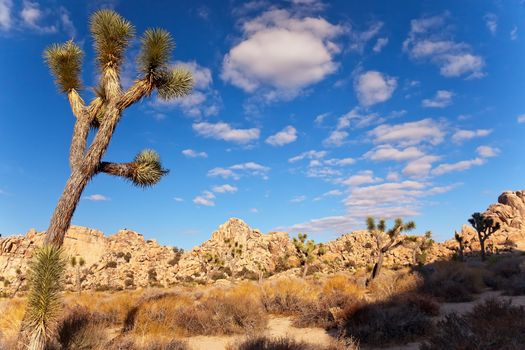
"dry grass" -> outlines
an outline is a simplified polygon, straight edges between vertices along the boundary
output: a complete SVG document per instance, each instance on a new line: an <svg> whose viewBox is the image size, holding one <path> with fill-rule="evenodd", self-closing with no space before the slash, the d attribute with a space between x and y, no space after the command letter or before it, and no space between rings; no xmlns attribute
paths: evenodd
<svg viewBox="0 0 525 350"><path fill-rule="evenodd" d="M0 345L4 344L2 348L9 349L17 339L26 307L25 299L19 298L7 299L0 301L0 311L1 315L0 320Z"/></svg>

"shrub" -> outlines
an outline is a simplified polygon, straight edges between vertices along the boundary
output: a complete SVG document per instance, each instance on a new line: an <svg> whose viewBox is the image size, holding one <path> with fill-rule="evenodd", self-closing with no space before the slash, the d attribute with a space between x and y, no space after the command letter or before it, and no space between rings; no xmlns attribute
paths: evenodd
<svg viewBox="0 0 525 350"><path fill-rule="evenodd" d="M435 309L418 300L401 297L373 304L365 304L356 310L351 310L346 316L345 321L340 331L341 336L354 338L363 343L374 346L382 346L392 344L396 344L409 342L425 336L431 333L433 328L430 316L435 314Z"/></svg>
<svg viewBox="0 0 525 350"><path fill-rule="evenodd" d="M335 343L325 346L315 345L297 341L289 338L271 338L262 336L260 337L254 337L237 343L228 347L227 350L340 350L344 349L351 350L357 350L358 348L356 344L346 346L344 347L334 342Z"/></svg>
<svg viewBox="0 0 525 350"><path fill-rule="evenodd" d="M435 331L431 336L421 347L422 350L458 349L467 350L489 350L493 349L508 350L516 350L525 348L525 309L522 307L513 306L510 301L491 299L476 305L473 310L462 316L455 313L447 315L444 320L440 321L437 326Z"/></svg>
<svg viewBox="0 0 525 350"><path fill-rule="evenodd" d="M113 261L109 261L106 265L107 268L116 268L117 266L117 262Z"/></svg>
<svg viewBox="0 0 525 350"><path fill-rule="evenodd" d="M305 281L301 279L293 277L287 277L264 282L261 299L263 305L267 312L271 313L288 315L296 313L301 310L302 306L306 303L316 299L316 295Z"/></svg>
<svg viewBox="0 0 525 350"><path fill-rule="evenodd" d="M486 273L482 270L478 268L469 267L462 263L450 261L449 262L435 263L435 272L427 272L424 281L422 288L424 292L432 295L446 302L461 302L472 301L474 298L472 294L482 292L486 286L484 282Z"/></svg>
<svg viewBox="0 0 525 350"><path fill-rule="evenodd" d="M81 349L104 349L107 342L105 328L102 324L101 319L96 315L92 314L86 309L82 307L76 307L66 313L58 323L56 339L48 346L49 350L56 349L80 350Z"/></svg>

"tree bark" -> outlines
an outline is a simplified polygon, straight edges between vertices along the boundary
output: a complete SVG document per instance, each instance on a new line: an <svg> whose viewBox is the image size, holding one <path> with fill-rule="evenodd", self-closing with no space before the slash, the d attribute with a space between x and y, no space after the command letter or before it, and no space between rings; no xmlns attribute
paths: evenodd
<svg viewBox="0 0 525 350"><path fill-rule="evenodd" d="M309 266L308 267L308 263L305 263L304 266L302 278L304 278L302 279L306 278Z"/></svg>
<svg viewBox="0 0 525 350"><path fill-rule="evenodd" d="M379 254L377 262L376 262L372 271L371 277L368 279L366 284L369 285L371 281L375 279L379 274L382 267L383 261L384 252L380 251Z"/></svg>
<svg viewBox="0 0 525 350"><path fill-rule="evenodd" d="M485 240L481 235L479 236L480 242L480 247L481 261L485 261L486 258L485 253Z"/></svg>
<svg viewBox="0 0 525 350"><path fill-rule="evenodd" d="M84 189L94 172L87 169L78 169L73 172L67 181L64 189L51 218L50 224L46 232L45 241L46 244L52 244L59 247L62 246L66 232L70 225L74 213Z"/></svg>

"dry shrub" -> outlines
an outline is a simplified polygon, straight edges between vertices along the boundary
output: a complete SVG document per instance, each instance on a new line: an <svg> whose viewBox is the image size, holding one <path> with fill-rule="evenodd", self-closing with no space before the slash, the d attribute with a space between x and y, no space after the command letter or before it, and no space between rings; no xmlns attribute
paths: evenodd
<svg viewBox="0 0 525 350"><path fill-rule="evenodd" d="M389 300L370 304L364 304L356 310L353 310L346 315L346 322L341 326L340 334L344 337L351 337L357 339L359 342L375 346L380 346L404 343L415 340L430 334L433 328L431 317L437 314L435 304L431 301L425 300L417 296L406 295L404 296L398 296Z"/></svg>
<svg viewBox="0 0 525 350"><path fill-rule="evenodd" d="M294 277L286 277L270 280L265 282L262 288L261 300L267 312L277 314L289 315L299 312L305 303L315 301L318 292L312 289L312 287L305 280Z"/></svg>
<svg viewBox="0 0 525 350"><path fill-rule="evenodd" d="M196 300L184 293L167 293L150 296L142 301L135 307L130 309L124 325L124 331L130 331L136 335L145 335L149 334L164 335L172 334L183 335L216 335L241 333L259 330L266 326L267 318L255 286L252 282L244 282L232 288L226 289L218 287L204 293Z"/></svg>
<svg viewBox="0 0 525 350"><path fill-rule="evenodd" d="M374 300L385 300L395 295L402 293L414 291L421 287L423 283L423 279L418 273L405 270L394 271L385 269L377 278L373 280L369 287L368 291Z"/></svg>
<svg viewBox="0 0 525 350"><path fill-rule="evenodd" d="M347 277L343 275L334 275L326 280L320 292L315 300L307 300L297 312L297 316L294 320L294 326L299 327L321 327L327 329L337 327L342 320L342 316L350 312L350 309L356 309L360 304L364 293L363 289L359 287Z"/></svg>
<svg viewBox="0 0 525 350"><path fill-rule="evenodd" d="M101 317L106 325L121 325L127 314L129 309L136 305L140 297L140 292L136 291L121 291L113 293L101 292L83 293L79 295L75 293L70 293L66 295L65 300L66 304L73 306L77 305L94 311Z"/></svg>
<svg viewBox="0 0 525 350"><path fill-rule="evenodd" d="M505 350L516 350L525 348L525 309L522 307L513 306L510 301L490 299L482 303L476 305L473 310L462 316L455 313L447 315L445 319L439 322L434 333L431 336L421 347L422 350L461 349L464 350L490 350L494 349Z"/></svg>
<svg viewBox="0 0 525 350"><path fill-rule="evenodd" d="M211 335L236 334L252 332L261 330L266 326L267 320L267 316L259 299L253 296L247 295L232 294L222 291L215 291L201 302L191 306L185 306L178 308L176 316L177 327L187 335Z"/></svg>
<svg viewBox="0 0 525 350"><path fill-rule="evenodd" d="M64 316L59 320L56 334L56 338L51 341L47 349L49 350L58 349L56 350L65 349L71 350L92 349L94 350L105 349L107 342L106 328L103 324L103 319L96 315L91 313L85 308L76 306L78 307L65 311Z"/></svg>
<svg viewBox="0 0 525 350"><path fill-rule="evenodd" d="M492 273L486 280L487 284L495 289L503 290L505 295L525 295L525 271L523 271L521 266L525 266L525 258L521 256L497 256L493 256L492 263L489 263L488 268Z"/></svg>
<svg viewBox="0 0 525 350"><path fill-rule="evenodd" d="M459 262L448 261L434 264L435 271L429 272L425 278L424 284L422 288L424 292L432 295L446 302L465 302L474 300L473 294L482 292L486 286L484 282L487 272L479 268L470 267L463 263Z"/></svg>
<svg viewBox="0 0 525 350"><path fill-rule="evenodd" d="M26 306L26 302L20 298L16 298L14 299L7 299L3 301L0 310L1 315L0 320L0 345L4 342L5 347L0 347L0 349L10 349L9 345L15 343L19 334L20 329L23 317L24 317Z"/></svg>
<svg viewBox="0 0 525 350"><path fill-rule="evenodd" d="M342 349L351 350L357 350L358 346L355 344L348 344L347 346L343 346L334 342L333 344L322 346L301 342L288 338L271 338L262 336L247 339L236 344L228 347L227 350L344 350Z"/></svg>

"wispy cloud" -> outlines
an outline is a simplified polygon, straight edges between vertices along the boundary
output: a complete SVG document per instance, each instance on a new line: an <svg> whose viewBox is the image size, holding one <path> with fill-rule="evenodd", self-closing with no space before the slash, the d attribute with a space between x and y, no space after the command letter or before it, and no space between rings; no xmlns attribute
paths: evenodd
<svg viewBox="0 0 525 350"><path fill-rule="evenodd" d="M208 138L242 144L246 144L259 139L260 131L258 128L240 129L233 128L230 124L223 122L214 123L204 122L200 122L192 125L194 131L196 131L198 135Z"/></svg>
<svg viewBox="0 0 525 350"><path fill-rule="evenodd" d="M443 108L451 105L454 94L453 92L445 90L438 90L436 94L433 98L429 99L425 99L421 102L423 107L432 108Z"/></svg>
<svg viewBox="0 0 525 350"><path fill-rule="evenodd" d="M254 162L247 162L233 165L227 168L221 167L217 167L212 169L208 171L207 175L210 177L221 177L225 179L230 178L237 180L244 176L256 176L264 178L262 179L267 179L270 168Z"/></svg>
<svg viewBox="0 0 525 350"><path fill-rule="evenodd" d="M207 153L203 151L199 152L192 149L186 149L180 152L185 156L189 158L207 158L208 156L208 154Z"/></svg>
<svg viewBox="0 0 525 350"><path fill-rule="evenodd" d="M104 195L100 194L91 194L93 195L86 196L85 199L92 201L98 202L99 201L109 201L110 199L110 198Z"/></svg>
<svg viewBox="0 0 525 350"><path fill-rule="evenodd" d="M280 131L275 134L268 137L265 142L273 146L282 146L293 142L296 141L297 137L297 130L292 126L288 126L286 127Z"/></svg>

